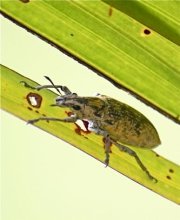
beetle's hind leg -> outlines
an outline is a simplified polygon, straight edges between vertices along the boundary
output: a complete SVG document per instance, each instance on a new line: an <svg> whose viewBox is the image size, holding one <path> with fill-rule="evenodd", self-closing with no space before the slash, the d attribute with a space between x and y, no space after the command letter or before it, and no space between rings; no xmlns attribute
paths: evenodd
<svg viewBox="0 0 180 220"><path fill-rule="evenodd" d="M106 168L109 164L109 160L111 151L111 146L112 144L111 139L107 132L99 128L99 127L94 121L90 126L89 130L92 131L98 135L102 135L103 137L104 146L105 152L106 157L104 162L106 166Z"/></svg>
<svg viewBox="0 0 180 220"><path fill-rule="evenodd" d="M104 141L104 145L105 153L106 157L104 162L106 166L107 167L109 163L109 160L111 151L111 147L112 143L110 138L109 135L105 135L107 136L104 136L103 141Z"/></svg>
<svg viewBox="0 0 180 220"><path fill-rule="evenodd" d="M156 182L157 182L157 179L152 176L142 162L139 158L135 151L134 151L126 146L124 146L116 142L112 141L112 143L118 147L120 151L128 153L129 155L134 157L136 160L136 161L141 168L147 175L150 179Z"/></svg>

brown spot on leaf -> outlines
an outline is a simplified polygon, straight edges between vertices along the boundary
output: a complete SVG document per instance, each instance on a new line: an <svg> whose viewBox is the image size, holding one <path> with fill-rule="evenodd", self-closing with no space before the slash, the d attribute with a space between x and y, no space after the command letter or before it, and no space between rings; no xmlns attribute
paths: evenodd
<svg viewBox="0 0 180 220"><path fill-rule="evenodd" d="M26 97L27 100L30 105L35 108L40 108L42 102L42 98L39 94L30 92Z"/></svg>
<svg viewBox="0 0 180 220"><path fill-rule="evenodd" d="M83 123L85 128L87 129L85 130L83 130L77 123L73 123L76 125L75 131L78 135L82 135L82 133L87 134L91 133L92 132L88 130L88 128L89 122L84 120L82 120ZM69 118L70 117L75 114L73 112L69 112L65 111L65 112Z"/></svg>
<svg viewBox="0 0 180 220"><path fill-rule="evenodd" d="M152 34L152 30L148 28L144 28L140 30L142 31L140 33L142 37L146 37Z"/></svg>
<svg viewBox="0 0 180 220"><path fill-rule="evenodd" d="M170 174L171 173L174 173L174 170L173 169L169 169Z"/></svg>
<svg viewBox="0 0 180 220"><path fill-rule="evenodd" d="M30 2L30 0L20 0L21 2L26 3Z"/></svg>
<svg viewBox="0 0 180 220"><path fill-rule="evenodd" d="M71 116L75 113L71 112L69 112L65 111L66 114L68 114L66 115L70 117Z"/></svg>
<svg viewBox="0 0 180 220"><path fill-rule="evenodd" d="M88 124L90 123L84 120L82 120L83 123L86 129L87 130L83 130L77 123L73 123L76 125L75 132L79 135L83 135L80 133L88 134L92 132L88 130Z"/></svg>
<svg viewBox="0 0 180 220"><path fill-rule="evenodd" d="M170 180L171 180L171 177L167 175L166 178Z"/></svg>
<svg viewBox="0 0 180 220"><path fill-rule="evenodd" d="M28 110L32 111L33 109L31 107L27 107Z"/></svg>
<svg viewBox="0 0 180 220"><path fill-rule="evenodd" d="M151 31L148 29L144 29L144 34L147 35L151 34Z"/></svg>
<svg viewBox="0 0 180 220"><path fill-rule="evenodd" d="M110 6L108 15L111 16L112 16L113 10L112 6L111 8Z"/></svg>
<svg viewBox="0 0 180 220"><path fill-rule="evenodd" d="M89 122L85 120L82 120L83 123L87 131L86 132L86 133L90 133L92 132L88 130Z"/></svg>
<svg viewBox="0 0 180 220"><path fill-rule="evenodd" d="M81 135L81 130L82 130L80 126L79 125L75 123L76 126L75 131L78 135Z"/></svg>

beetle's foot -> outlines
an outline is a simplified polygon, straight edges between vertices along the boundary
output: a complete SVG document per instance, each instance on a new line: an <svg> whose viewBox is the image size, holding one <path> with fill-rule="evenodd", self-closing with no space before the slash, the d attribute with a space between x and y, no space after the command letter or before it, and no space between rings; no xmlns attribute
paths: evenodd
<svg viewBox="0 0 180 220"><path fill-rule="evenodd" d="M107 156L104 162L106 168L109 164L109 156L107 159Z"/></svg>
<svg viewBox="0 0 180 220"><path fill-rule="evenodd" d="M154 177L153 177L147 169L144 169L145 172L149 178L152 182L157 183L159 181Z"/></svg>
<svg viewBox="0 0 180 220"><path fill-rule="evenodd" d="M153 182L156 183L159 181L157 179L153 177Z"/></svg>
<svg viewBox="0 0 180 220"><path fill-rule="evenodd" d="M20 81L20 84L21 82L24 86L24 87L32 89L36 89L37 88L30 85L26 82L24 81Z"/></svg>
<svg viewBox="0 0 180 220"><path fill-rule="evenodd" d="M116 142L111 140L113 144L114 144L118 147L120 151L128 153L130 156L133 156L140 167L146 174L148 177L150 179L154 182L156 182L154 183L158 182L156 178L155 178L150 174L148 170L144 165L138 156L135 151L134 151L130 148L126 146L124 146Z"/></svg>
<svg viewBox="0 0 180 220"><path fill-rule="evenodd" d="M148 173L149 178L155 183L159 182L158 181L157 179L149 174Z"/></svg>
<svg viewBox="0 0 180 220"><path fill-rule="evenodd" d="M31 119L33 120L29 120L28 119L27 124L33 124L39 121L39 119Z"/></svg>

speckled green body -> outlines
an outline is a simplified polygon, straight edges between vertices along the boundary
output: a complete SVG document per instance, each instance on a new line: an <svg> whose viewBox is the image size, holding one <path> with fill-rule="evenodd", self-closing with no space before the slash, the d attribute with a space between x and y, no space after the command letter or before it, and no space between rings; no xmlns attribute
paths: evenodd
<svg viewBox="0 0 180 220"><path fill-rule="evenodd" d="M155 128L151 122L141 113L129 106L121 102L109 97L105 96L99 96L97 97L78 97L73 99L74 104L80 106L80 110L76 110L72 107L72 111L76 114L79 119L86 119L90 120L96 124L100 130L104 130L109 134L112 139L126 145L134 146L143 148L147 148L151 149L157 146L161 143L159 136ZM68 101L66 103L68 106Z"/></svg>

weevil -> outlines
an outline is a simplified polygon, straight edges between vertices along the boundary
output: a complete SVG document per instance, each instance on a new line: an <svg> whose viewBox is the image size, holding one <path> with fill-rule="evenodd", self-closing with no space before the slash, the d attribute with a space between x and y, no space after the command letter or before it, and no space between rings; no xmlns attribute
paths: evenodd
<svg viewBox="0 0 180 220"><path fill-rule="evenodd" d="M79 96L75 93L71 92L66 86L59 85L55 85L49 77L45 76L45 77L52 85L45 85L33 87L24 82L24 86L34 89L39 90L47 88L55 88L60 95L56 97L55 104L52 104L52 106L63 107L68 107L73 113L70 117L65 118L41 117L34 119L28 121L28 123L33 124L39 121L45 120L52 121L56 121L70 123L75 123L78 119L88 121L89 125L88 129L94 132L99 135L103 136L105 152L105 165L108 166L109 162L111 149L111 145L113 144L118 147L120 151L125 152L133 157L134 157L141 169L145 172L149 179L157 181L150 173L140 159L135 151L129 147L137 147L145 149L151 149L157 146L161 143L158 133L152 123L141 113L128 105L114 99L110 97L103 95L99 95L95 97L87 97ZM65 94L61 95L61 90Z"/></svg>

